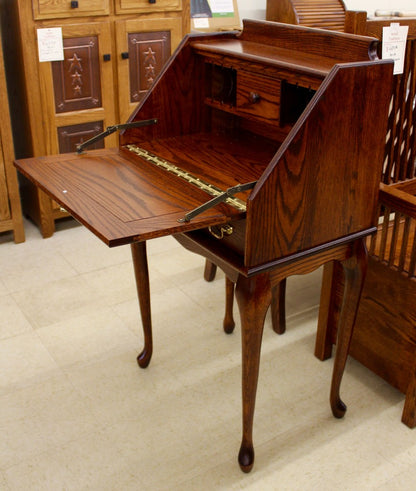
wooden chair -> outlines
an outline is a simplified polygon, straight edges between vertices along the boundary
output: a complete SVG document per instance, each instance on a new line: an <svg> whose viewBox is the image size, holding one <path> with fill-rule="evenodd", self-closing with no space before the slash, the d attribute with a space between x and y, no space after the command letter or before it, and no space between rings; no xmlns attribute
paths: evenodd
<svg viewBox="0 0 416 491"><path fill-rule="evenodd" d="M396 22L409 27L404 73L395 76L390 106L380 198L380 221L377 234L369 242L369 264L351 346L352 356L406 395L402 421L411 428L416 426L416 162L416 19L397 18ZM315 352L316 356L322 360L330 357L336 329L335 324L341 302L340 289L343 280L341 271L335 266L326 266L324 270L321 303ZM345 31L382 38L382 27L390 25L391 19L368 20L365 12L347 12ZM334 301L334 308L329 308L330 301Z"/></svg>

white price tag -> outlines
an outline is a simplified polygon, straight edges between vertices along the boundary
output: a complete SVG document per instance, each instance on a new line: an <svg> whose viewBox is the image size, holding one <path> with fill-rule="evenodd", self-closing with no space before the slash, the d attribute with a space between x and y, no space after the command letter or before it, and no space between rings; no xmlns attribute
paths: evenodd
<svg viewBox="0 0 416 491"><path fill-rule="evenodd" d="M405 52L406 48L406 43L408 31L408 26L402 26L398 23L391 23L390 27L383 27L382 56L383 59L394 59L394 75L403 73Z"/></svg>
<svg viewBox="0 0 416 491"><path fill-rule="evenodd" d="M206 16L205 18L193 18L194 28L196 29L201 28L199 29L205 28L209 28L209 20Z"/></svg>
<svg viewBox="0 0 416 491"><path fill-rule="evenodd" d="M39 60L40 62L59 61L64 60L64 52L63 45L62 28L58 27L59 28L45 28L37 29L38 46Z"/></svg>

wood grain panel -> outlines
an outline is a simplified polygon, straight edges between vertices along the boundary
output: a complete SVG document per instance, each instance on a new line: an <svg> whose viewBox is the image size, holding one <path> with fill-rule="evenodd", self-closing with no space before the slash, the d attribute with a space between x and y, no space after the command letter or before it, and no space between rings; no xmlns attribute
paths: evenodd
<svg viewBox="0 0 416 491"><path fill-rule="evenodd" d="M381 64L373 66L371 79L367 75L367 69L357 64L348 68L336 67L315 95L307 109L302 115L253 192L248 202L247 235L247 265L261 264L275 258L289 255L365 229L374 225L376 216L376 200L379 184L377 168L381 171L381 157L373 151L376 134L380 142L384 143L385 128L389 94L383 93L383 102L371 87L380 84L384 77L389 80L391 76L391 65ZM351 101L351 106L344 105L342 111L332 111L343 97ZM348 153L346 151L344 142L348 142Z"/></svg>
<svg viewBox="0 0 416 491"><path fill-rule="evenodd" d="M74 3L69 0L33 0L33 10L35 19L61 18L68 17L80 17L90 15L108 15L110 12L110 0L79 0Z"/></svg>
<svg viewBox="0 0 416 491"><path fill-rule="evenodd" d="M156 2L151 4L148 0L116 0L115 4L116 6L116 12L120 14L125 13L140 13L145 12L147 13L152 11L156 12L161 11L173 11L178 10L182 8L182 0L156 0Z"/></svg>

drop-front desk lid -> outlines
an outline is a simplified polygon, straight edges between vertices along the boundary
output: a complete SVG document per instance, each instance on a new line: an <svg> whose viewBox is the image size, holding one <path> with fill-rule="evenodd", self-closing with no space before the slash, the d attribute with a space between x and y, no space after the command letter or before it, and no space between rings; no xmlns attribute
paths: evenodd
<svg viewBox="0 0 416 491"><path fill-rule="evenodd" d="M237 193L230 203L221 203L199 214L188 221L182 221L186 214L233 186L254 181L259 174L259 167L267 166L275 151L274 146L260 138L262 145L256 148L246 145L243 137L238 137L234 140L209 133L168 139L164 141L146 142L146 154L155 160L174 167L174 173L127 149L115 149L89 150L82 154L71 153L18 160L16 164L17 168L109 246L115 246L224 223L244 215L245 201L248 191ZM230 167L230 158L234 165ZM192 182L198 180L197 186Z"/></svg>

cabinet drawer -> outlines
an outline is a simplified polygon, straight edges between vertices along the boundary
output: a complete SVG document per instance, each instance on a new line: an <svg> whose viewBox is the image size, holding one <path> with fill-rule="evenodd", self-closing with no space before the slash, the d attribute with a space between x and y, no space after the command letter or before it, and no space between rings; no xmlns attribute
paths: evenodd
<svg viewBox="0 0 416 491"><path fill-rule="evenodd" d="M158 0L154 3L150 3L149 0L116 0L116 14L137 13L149 13L159 11L174 11L182 9L182 0Z"/></svg>
<svg viewBox="0 0 416 491"><path fill-rule="evenodd" d="M40 0L33 0L33 11L35 19L61 18L74 16L78 17L96 15L106 15L110 14L109 5L110 0Z"/></svg>
<svg viewBox="0 0 416 491"><path fill-rule="evenodd" d="M258 119L266 121L273 124L279 124L280 99L281 89L281 80L261 76L247 72L237 71L237 92L236 105L237 111L247 116L252 116Z"/></svg>

